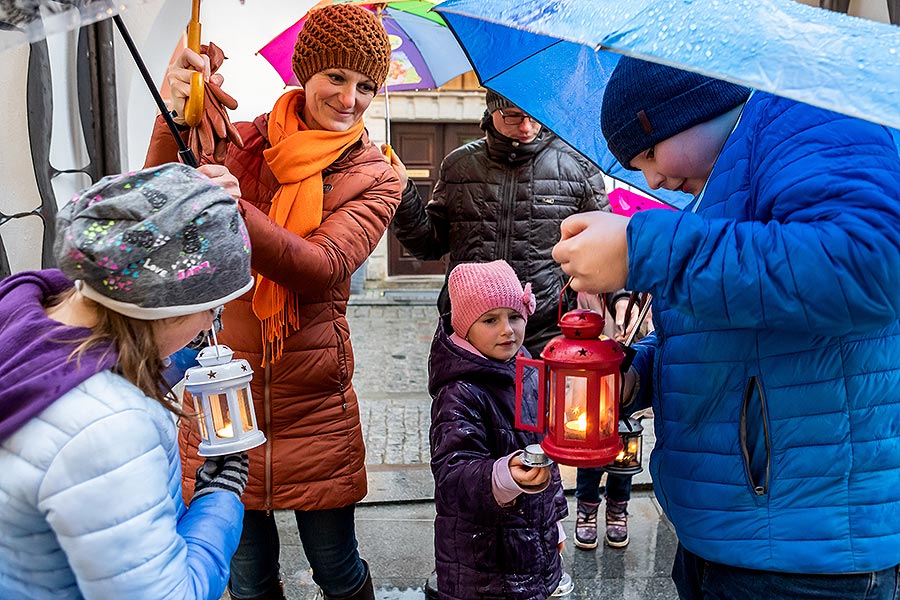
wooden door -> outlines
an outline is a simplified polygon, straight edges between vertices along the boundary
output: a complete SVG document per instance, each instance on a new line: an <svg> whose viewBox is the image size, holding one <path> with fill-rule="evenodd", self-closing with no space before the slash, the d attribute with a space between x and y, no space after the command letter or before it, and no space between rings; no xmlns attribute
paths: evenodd
<svg viewBox="0 0 900 600"><path fill-rule="evenodd" d="M391 143L405 164L410 178L418 188L420 196L426 204L430 198L438 174L440 163L449 152L462 145L484 136L477 123L442 123L428 122L406 123L399 122L391 125ZM440 260L420 261L407 252L393 234L389 234L388 253L388 274L392 276L401 275L416 275L443 274L446 269L446 257Z"/></svg>

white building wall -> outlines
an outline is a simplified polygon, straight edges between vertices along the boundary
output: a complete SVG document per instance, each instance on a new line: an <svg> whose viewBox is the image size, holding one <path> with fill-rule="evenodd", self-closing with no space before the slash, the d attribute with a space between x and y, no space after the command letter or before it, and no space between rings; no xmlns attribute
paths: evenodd
<svg viewBox="0 0 900 600"><path fill-rule="evenodd" d="M36 184L33 174L29 149L25 93L26 87L28 50L26 46L5 51L0 62L0 84L4 98L4 110L0 111L0 176L3 186L0 195L0 210L6 214L31 211L41 205L36 193ZM13 271L40 267L40 254L32 251L36 248L40 250L42 226L40 219L35 216L21 219L13 219L0 226L0 235L6 248Z"/></svg>

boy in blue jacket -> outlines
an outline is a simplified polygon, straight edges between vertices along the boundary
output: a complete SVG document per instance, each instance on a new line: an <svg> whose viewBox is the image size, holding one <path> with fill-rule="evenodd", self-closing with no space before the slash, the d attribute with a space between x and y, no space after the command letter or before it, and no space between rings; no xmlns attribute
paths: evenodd
<svg viewBox="0 0 900 600"><path fill-rule="evenodd" d="M598 213L567 218L554 254L579 291L606 292L624 287L653 293L655 334L643 339L631 375L639 376L638 402L653 405L657 440L650 464L656 495L680 538L672 575L681 598L896 598L900 559L900 232L900 158L890 132L882 126L666 66L623 57L615 69L604 95L601 124L611 151L624 166L642 171L651 187L681 190L696 197L692 207L682 212L644 211L630 218Z"/></svg>

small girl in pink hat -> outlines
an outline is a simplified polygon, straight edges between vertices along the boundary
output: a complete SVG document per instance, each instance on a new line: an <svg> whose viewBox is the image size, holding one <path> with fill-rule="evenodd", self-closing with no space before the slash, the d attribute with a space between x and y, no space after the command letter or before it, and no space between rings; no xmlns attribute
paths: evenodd
<svg viewBox="0 0 900 600"><path fill-rule="evenodd" d="M435 482L435 555L439 598L458 600L482 598L535 599L553 596L563 577L560 553L565 538L560 522L568 513L557 466L527 467L521 459L522 448L540 441L538 434L515 430L515 357L528 352L522 346L527 319L536 309L530 283L523 288L512 268L502 259L491 263L461 263L450 272L448 284L452 312L442 317L432 345L429 361L429 390L432 396L431 464ZM537 376L525 380L526 404L536 406Z"/></svg>

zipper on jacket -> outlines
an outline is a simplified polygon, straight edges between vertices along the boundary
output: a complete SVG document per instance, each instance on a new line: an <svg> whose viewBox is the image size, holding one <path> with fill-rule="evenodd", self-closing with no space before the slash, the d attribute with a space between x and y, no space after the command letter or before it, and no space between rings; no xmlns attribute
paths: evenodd
<svg viewBox="0 0 900 600"><path fill-rule="evenodd" d="M267 511L272 510L272 446L271 419L272 415L270 382L271 378L271 363L267 361L264 377L264 410L266 442L265 447L265 498L264 505Z"/></svg>
<svg viewBox="0 0 900 600"><path fill-rule="evenodd" d="M342 408L346 411L348 407L345 394L347 387L344 382L349 380L349 371L347 358L346 345L341 337L337 324L333 321L333 326L336 338L336 345L338 354L339 374L339 390L342 401Z"/></svg>
<svg viewBox="0 0 900 600"><path fill-rule="evenodd" d="M497 251L495 259L503 259L508 261L510 256L510 243L512 223L514 217L515 209L516 176L517 168L511 168L506 172L503 185L501 188L499 214L497 245Z"/></svg>
<svg viewBox="0 0 900 600"><path fill-rule="evenodd" d="M768 493L771 461L771 454L767 415L766 404L758 376L754 375L749 378L743 397L740 426L740 443L748 479L755 496L762 496ZM761 424L764 447L765 468L760 481L754 478L753 459L750 452L748 430L748 412L750 408L750 403L755 395L759 398L758 408L760 412L759 424Z"/></svg>
<svg viewBox="0 0 900 600"><path fill-rule="evenodd" d="M661 327L655 327L655 333L657 337L657 346L654 354L653 365L653 373L654 389L652 392L658 401L654 404L651 397L651 406L653 409L654 426L657 432L663 431L663 444L665 436L665 421L663 413L663 408L661 380L662 350L664 346L665 334ZM665 511L668 511L669 502L665 491L665 486L660 485L653 488L659 492L662 499L662 506ZM661 423L657 428L656 423Z"/></svg>

